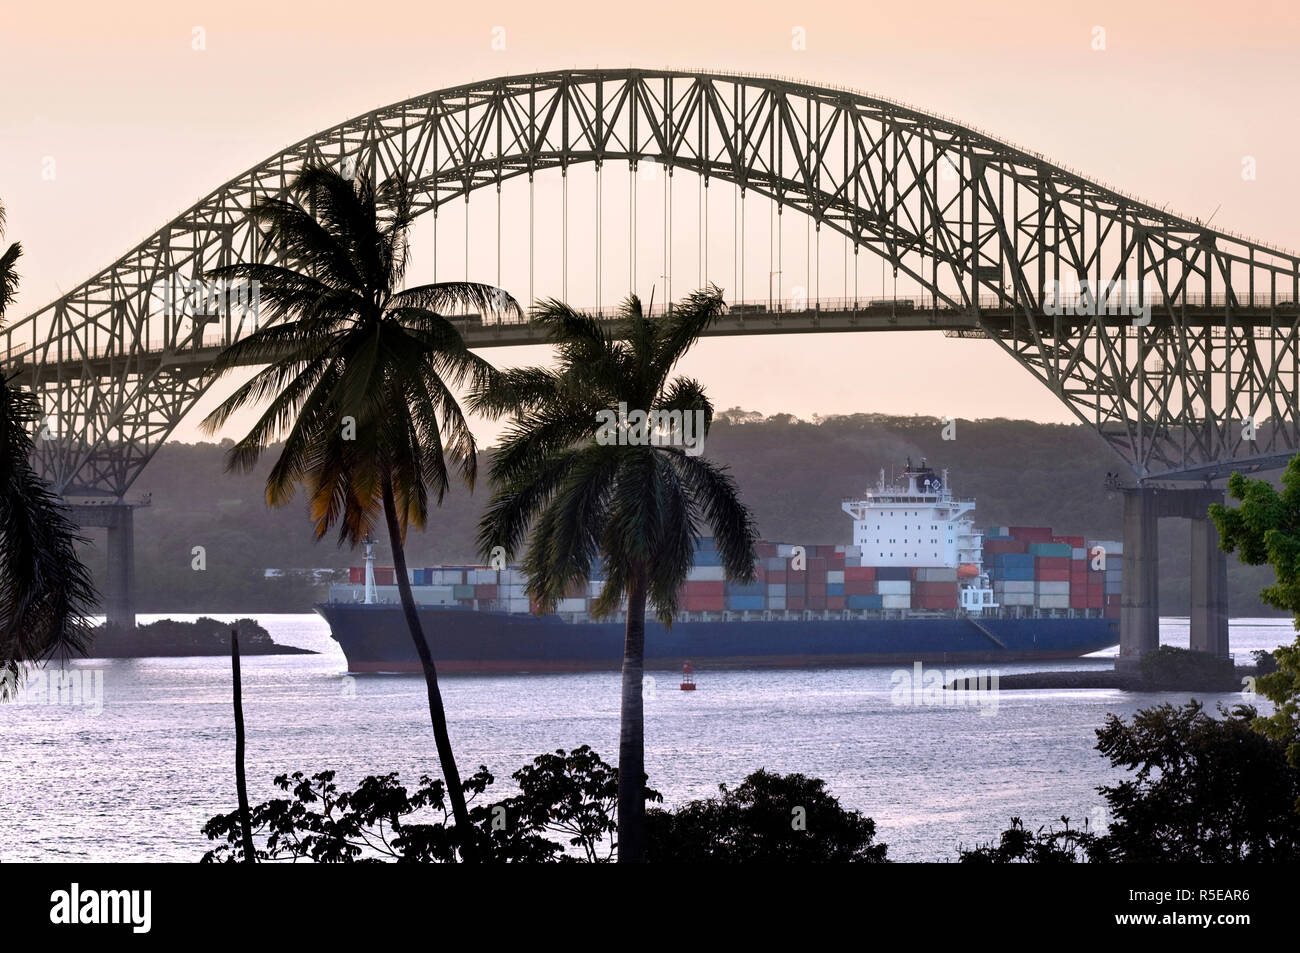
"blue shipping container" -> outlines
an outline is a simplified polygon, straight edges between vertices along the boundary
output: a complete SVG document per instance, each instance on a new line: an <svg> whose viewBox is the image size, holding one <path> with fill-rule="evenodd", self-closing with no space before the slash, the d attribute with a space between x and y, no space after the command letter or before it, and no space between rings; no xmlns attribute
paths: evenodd
<svg viewBox="0 0 1300 953"><path fill-rule="evenodd" d="M882 596L878 595L851 595L847 597L847 606L851 609L877 609L882 608Z"/></svg>
<svg viewBox="0 0 1300 953"><path fill-rule="evenodd" d="M726 608L730 610L763 610L765 606L765 595L728 595L726 599Z"/></svg>
<svg viewBox="0 0 1300 953"><path fill-rule="evenodd" d="M908 567L877 567L875 572L877 580L898 581L907 581L911 579L911 569Z"/></svg>
<svg viewBox="0 0 1300 953"><path fill-rule="evenodd" d="M699 566L719 566L723 564L720 555L716 551L708 550L697 550L694 556L694 565Z"/></svg>
<svg viewBox="0 0 1300 953"><path fill-rule="evenodd" d="M765 583L761 581L746 583L727 581L725 584L724 591L726 595L736 595L743 596L764 595L766 591Z"/></svg>
<svg viewBox="0 0 1300 953"><path fill-rule="evenodd" d="M844 596L844 583L827 583L827 596Z"/></svg>

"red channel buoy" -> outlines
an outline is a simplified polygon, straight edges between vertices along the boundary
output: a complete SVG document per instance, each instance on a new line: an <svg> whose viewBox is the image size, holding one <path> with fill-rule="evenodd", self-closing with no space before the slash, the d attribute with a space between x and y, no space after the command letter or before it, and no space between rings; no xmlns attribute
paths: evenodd
<svg viewBox="0 0 1300 953"><path fill-rule="evenodd" d="M696 687L693 675L693 668L690 661L686 661L683 665L682 676L682 681L679 688L683 691L694 691Z"/></svg>

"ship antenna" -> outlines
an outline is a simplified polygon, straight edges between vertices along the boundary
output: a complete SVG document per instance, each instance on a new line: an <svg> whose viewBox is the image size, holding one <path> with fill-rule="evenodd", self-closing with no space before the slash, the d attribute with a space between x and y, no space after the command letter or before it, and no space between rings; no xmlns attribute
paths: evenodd
<svg viewBox="0 0 1300 953"><path fill-rule="evenodd" d="M374 572L374 539L367 535L364 540L365 554L365 595L364 600L365 604L373 604L377 602Z"/></svg>

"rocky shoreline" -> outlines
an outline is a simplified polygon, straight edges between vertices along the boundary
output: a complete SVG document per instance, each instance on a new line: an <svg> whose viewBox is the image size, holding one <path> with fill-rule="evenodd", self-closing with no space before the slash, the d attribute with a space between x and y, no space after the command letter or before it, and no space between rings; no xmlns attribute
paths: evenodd
<svg viewBox="0 0 1300 953"><path fill-rule="evenodd" d="M1139 675L1120 674L1111 669L1073 670L1004 674L998 678L997 688L1001 690L1105 689L1134 692L1169 691L1205 691L1228 693L1241 691L1243 679L1256 675L1256 666L1237 666L1234 675L1217 684L1201 683L1177 690L1164 685L1153 685ZM950 690L967 689L967 679L955 679L944 687ZM972 678L969 688L973 691L988 684Z"/></svg>
<svg viewBox="0 0 1300 953"><path fill-rule="evenodd" d="M278 644L255 620L245 618L229 623L203 616L191 623L167 619L136 626L134 630L105 625L95 628L88 656L96 658L126 658L204 656L229 656L231 649L230 633L232 628L238 629L241 656L317 654L311 650Z"/></svg>

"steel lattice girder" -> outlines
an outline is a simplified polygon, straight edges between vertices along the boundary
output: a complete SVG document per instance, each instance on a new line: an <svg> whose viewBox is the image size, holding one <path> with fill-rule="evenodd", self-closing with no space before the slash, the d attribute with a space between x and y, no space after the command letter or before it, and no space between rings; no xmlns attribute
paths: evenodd
<svg viewBox="0 0 1300 953"><path fill-rule="evenodd" d="M1300 282L1300 257L1175 216L973 129L880 98L766 77L626 69L555 72L500 78L435 92L371 112L303 140L217 189L100 273L45 308L0 332L0 355L43 400L53 435L39 443L40 464L62 493L121 495L211 382L204 362L185 358L236 339L254 326L251 314L168 312L156 306L159 282L200 279L209 269L238 261L277 260L247 217L254 200L283 194L298 170L308 163L338 163L406 181L417 214L507 180L582 163L657 161L665 167L727 182L798 212L883 259L922 288L934 313L975 317L951 333L991 337L1107 439L1139 477L1210 477L1231 469L1274 465L1300 447L1296 411ZM1141 283L1156 302L1149 326L1113 316L1065 317L1048 313L1049 286L1070 281Z"/></svg>

